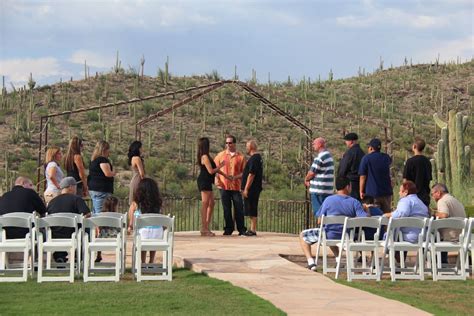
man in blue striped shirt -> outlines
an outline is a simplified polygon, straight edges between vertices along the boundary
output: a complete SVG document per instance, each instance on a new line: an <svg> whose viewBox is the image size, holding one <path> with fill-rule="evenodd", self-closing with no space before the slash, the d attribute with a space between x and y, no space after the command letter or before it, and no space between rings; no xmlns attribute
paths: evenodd
<svg viewBox="0 0 474 316"><path fill-rule="evenodd" d="M309 189L314 216L319 218L319 210L325 198L333 194L334 186L334 162L332 156L326 148L326 142L324 138L319 137L314 140L312 144L314 149L318 154L315 158L305 178L305 184Z"/></svg>

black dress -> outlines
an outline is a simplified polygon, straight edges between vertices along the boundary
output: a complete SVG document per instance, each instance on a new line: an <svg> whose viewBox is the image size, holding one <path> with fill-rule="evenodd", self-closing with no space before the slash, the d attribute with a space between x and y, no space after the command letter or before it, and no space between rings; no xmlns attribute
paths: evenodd
<svg viewBox="0 0 474 316"><path fill-rule="evenodd" d="M197 179L197 183L199 191L212 191L212 184L214 183L215 175L216 174L210 174L207 170L206 166L201 164L200 167L201 168L200 173ZM210 161L212 169L216 168L216 165L209 155L207 155Z"/></svg>

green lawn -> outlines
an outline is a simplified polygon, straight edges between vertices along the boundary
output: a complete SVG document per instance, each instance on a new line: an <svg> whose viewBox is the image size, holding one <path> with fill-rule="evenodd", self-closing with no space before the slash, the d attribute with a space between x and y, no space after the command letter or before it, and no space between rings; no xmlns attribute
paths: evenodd
<svg viewBox="0 0 474 316"><path fill-rule="evenodd" d="M436 315L473 315L474 311L474 280L471 279L466 281L442 281L434 282L430 280L420 281L412 280L398 280L394 283L389 280L383 280L380 282L359 280L350 282L338 280L336 282L366 291L387 298L397 300L426 311Z"/></svg>
<svg viewBox="0 0 474 316"><path fill-rule="evenodd" d="M161 281L151 281L138 283L132 280L129 273L119 283L107 282L95 282L85 283L79 280L72 284L63 282L45 283L38 284L35 279L24 283L4 283L0 285L0 315L37 314L127 314L154 315L158 314L175 315L284 315L284 313L268 302L246 290L233 286L229 283L215 279L183 269L176 269L173 282Z"/></svg>

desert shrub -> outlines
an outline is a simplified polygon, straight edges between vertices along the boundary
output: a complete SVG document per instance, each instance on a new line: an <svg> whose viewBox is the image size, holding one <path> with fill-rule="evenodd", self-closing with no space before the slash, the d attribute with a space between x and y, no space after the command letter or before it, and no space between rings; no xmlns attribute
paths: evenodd
<svg viewBox="0 0 474 316"><path fill-rule="evenodd" d="M37 162L34 160L24 160L22 161L21 161L18 169L19 173L21 176L25 176L33 180L36 179L37 173Z"/></svg>

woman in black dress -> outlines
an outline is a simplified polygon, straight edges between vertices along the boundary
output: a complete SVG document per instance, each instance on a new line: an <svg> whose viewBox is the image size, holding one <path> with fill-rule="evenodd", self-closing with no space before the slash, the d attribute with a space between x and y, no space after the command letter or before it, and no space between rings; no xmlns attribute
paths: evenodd
<svg viewBox="0 0 474 316"><path fill-rule="evenodd" d="M74 177L77 182L77 191L76 195L82 197L86 197L88 194L87 176L86 175L83 159L81 153L83 146L83 141L78 136L74 136L70 141L64 161L64 165L67 172L67 176Z"/></svg>
<svg viewBox="0 0 474 316"><path fill-rule="evenodd" d="M213 159L210 157L209 152L210 145L208 137L203 137L198 140L197 163L200 167L200 173L197 179L198 188L201 193L202 202L201 213L201 236L215 236L215 234L209 230L209 224L212 219L212 217L214 206L214 197L212 189L212 185L214 182L215 174L218 173L224 175L220 170L224 165L222 161L219 166L216 166Z"/></svg>

